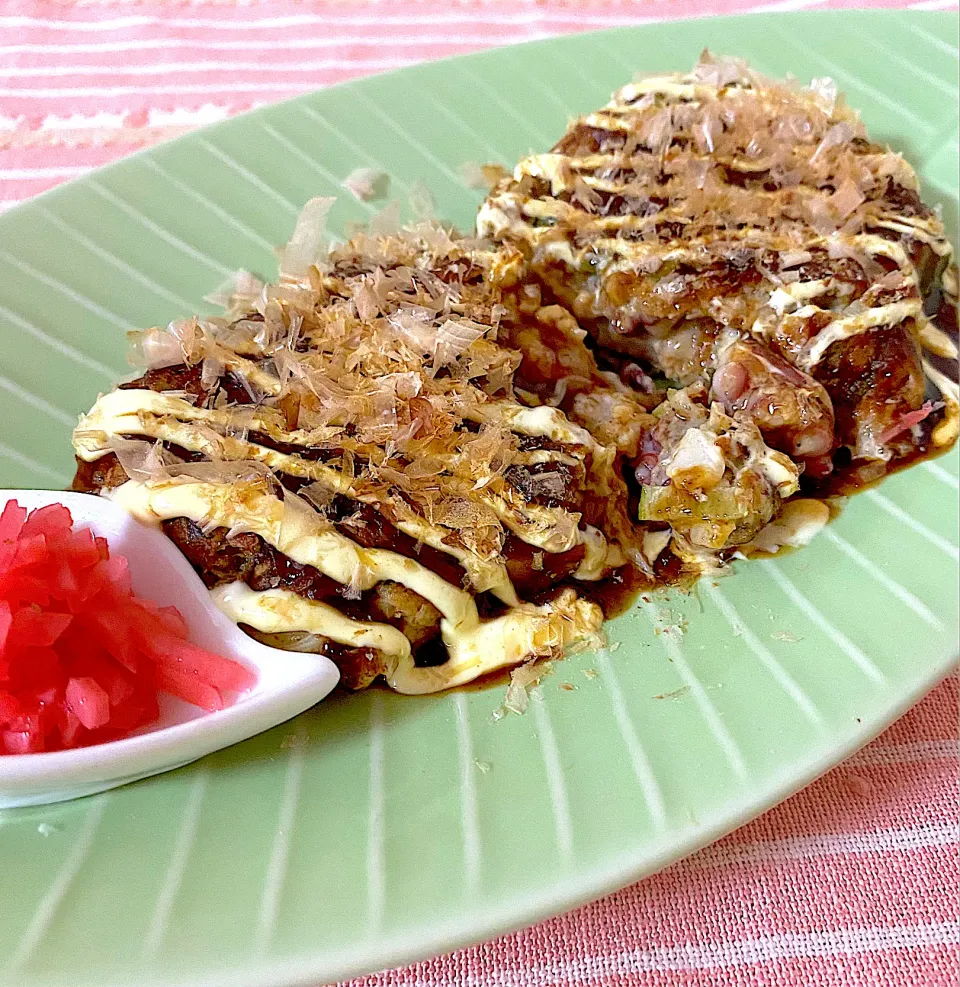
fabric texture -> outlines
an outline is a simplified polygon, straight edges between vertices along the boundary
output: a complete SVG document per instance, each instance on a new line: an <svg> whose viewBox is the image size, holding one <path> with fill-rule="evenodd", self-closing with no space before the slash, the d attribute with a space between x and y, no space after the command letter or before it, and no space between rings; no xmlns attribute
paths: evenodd
<svg viewBox="0 0 960 987"><path fill-rule="evenodd" d="M954 674L878 740L807 789L725 839L647 880L561 917L500 939L409 967L350 981L349 987L782 987L950 987L960 982L960 815L958 811L958 678ZM956 0L850 2L843 0L589 0L579 3L562 0L340 0L207 0L0 0L0 209L139 148L266 102L365 74L505 43L657 19L804 7L882 6L956 9Z"/></svg>
<svg viewBox="0 0 960 987"><path fill-rule="evenodd" d="M957 762L958 678L954 674L877 740L812 785L728 837L648 879L583 908L507 937L412 966L349 982L349 987L724 987L956 987L960 979L960 864L958 857Z"/></svg>

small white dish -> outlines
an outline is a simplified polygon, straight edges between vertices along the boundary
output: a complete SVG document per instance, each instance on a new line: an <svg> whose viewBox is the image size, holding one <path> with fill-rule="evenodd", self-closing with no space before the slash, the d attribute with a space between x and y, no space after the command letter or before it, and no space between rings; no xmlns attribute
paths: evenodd
<svg viewBox="0 0 960 987"><path fill-rule="evenodd" d="M327 657L272 649L250 638L215 607L204 584L181 553L161 531L143 525L107 499L88 494L45 491L0 490L0 511L12 499L31 510L56 502L68 507L77 526L87 526L108 541L111 552L127 556L134 593L165 606L177 606L189 628L191 641L208 650L235 659L257 673L257 683L223 711L208 712L161 693L159 721L126 738L90 747L36 754L0 755L0 809L58 802L99 792L185 765L205 755L248 738L296 716L328 695L339 681L339 671Z"/></svg>

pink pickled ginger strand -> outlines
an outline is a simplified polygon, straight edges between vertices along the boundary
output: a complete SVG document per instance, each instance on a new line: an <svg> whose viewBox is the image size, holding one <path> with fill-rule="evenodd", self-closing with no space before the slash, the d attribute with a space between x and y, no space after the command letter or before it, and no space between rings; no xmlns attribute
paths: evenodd
<svg viewBox="0 0 960 987"><path fill-rule="evenodd" d="M885 444L927 418L932 413L944 407L944 403L940 401L934 403L928 400L918 409L906 413L893 425L882 433L878 440L881 445Z"/></svg>

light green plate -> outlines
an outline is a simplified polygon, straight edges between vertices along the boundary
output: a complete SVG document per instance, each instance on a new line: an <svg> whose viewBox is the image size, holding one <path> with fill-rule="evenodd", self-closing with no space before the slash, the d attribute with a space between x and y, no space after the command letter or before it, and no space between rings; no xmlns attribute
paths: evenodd
<svg viewBox="0 0 960 987"><path fill-rule="evenodd" d="M411 699L375 692L333 700L291 724L172 774L66 806L0 814L0 984L21 987L315 983L445 950L555 913L649 873L744 822L802 786L889 724L946 672L957 649L957 459L955 455L891 479L879 492L859 497L809 549L774 562L749 564L690 598L659 599L612 624L610 654L578 656L561 664L526 714L493 721L503 688ZM463 161L512 160L533 148L547 149L570 116L599 104L635 70L686 69L704 47L745 56L767 73L836 77L875 135L906 151L924 175L926 194L955 216L957 187L957 22L955 16L847 12L684 22L549 41L441 62L354 83L241 117L145 153L55 191L0 219L0 481L11 486L67 484L71 473L68 435L75 416L124 373L124 330L186 314L234 268L273 272L271 245L285 241L306 198L336 192L339 181L358 165L383 165L401 196L419 178L433 191L439 214L468 226L479 195L464 188L457 170ZM332 213L337 226L369 215L361 204L344 199Z"/></svg>

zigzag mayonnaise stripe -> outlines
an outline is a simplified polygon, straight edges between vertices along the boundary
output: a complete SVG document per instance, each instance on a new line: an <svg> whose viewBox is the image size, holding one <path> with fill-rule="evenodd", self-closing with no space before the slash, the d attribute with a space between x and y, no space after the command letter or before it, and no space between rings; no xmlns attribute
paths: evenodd
<svg viewBox="0 0 960 987"><path fill-rule="evenodd" d="M235 484L156 481L130 481L113 491L112 498L142 522L155 525L166 519L185 517L200 525L225 527L237 533L253 533L294 561L314 568L338 582L366 590L386 580L402 584L433 604L442 613L441 633L450 657L441 667L418 668L383 625L355 622L357 634L386 645L391 663L386 680L397 691L419 693L448 688L535 655L550 654L577 640L597 633L604 618L599 607L566 590L544 608L522 603L501 617L481 622L473 596L449 583L414 560L386 550L364 548L340 534L309 509L290 509L295 500L284 501L253 486L242 488ZM344 616L328 607L289 593L248 594L238 590L223 590L214 598L229 616L265 630L312 630L335 640L344 637Z"/></svg>

